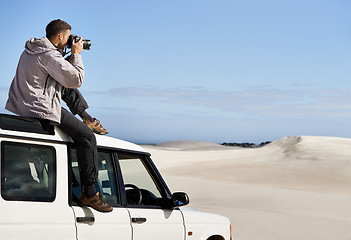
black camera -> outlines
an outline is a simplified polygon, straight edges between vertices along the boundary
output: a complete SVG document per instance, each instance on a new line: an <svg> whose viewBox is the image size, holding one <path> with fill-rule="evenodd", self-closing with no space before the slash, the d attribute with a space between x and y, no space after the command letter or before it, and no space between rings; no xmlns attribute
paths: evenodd
<svg viewBox="0 0 351 240"><path fill-rule="evenodd" d="M76 43L82 38L76 35L72 34L71 34L68 39L67 42L67 48L72 48L72 44L73 42ZM90 50L91 44L90 40L86 40L84 39L82 40L83 44L83 49L88 50Z"/></svg>

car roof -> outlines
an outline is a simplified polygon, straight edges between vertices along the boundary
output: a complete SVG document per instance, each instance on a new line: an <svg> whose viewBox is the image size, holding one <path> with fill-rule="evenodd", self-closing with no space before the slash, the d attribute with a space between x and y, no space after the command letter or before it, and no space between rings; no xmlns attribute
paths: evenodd
<svg viewBox="0 0 351 240"><path fill-rule="evenodd" d="M8 136L14 138L18 138L27 139L50 142L67 143L73 142L71 138L65 133L56 126L50 125L45 121L41 121L37 119L17 116L8 114L0 114L0 136ZM138 152L148 154L143 148L136 144L115 138L106 136L103 136L95 134L97 142L98 147L121 149L129 151Z"/></svg>

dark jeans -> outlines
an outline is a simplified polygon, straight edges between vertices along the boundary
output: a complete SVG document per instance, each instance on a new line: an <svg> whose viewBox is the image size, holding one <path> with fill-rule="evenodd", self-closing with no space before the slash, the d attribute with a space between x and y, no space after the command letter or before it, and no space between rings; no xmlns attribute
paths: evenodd
<svg viewBox="0 0 351 240"><path fill-rule="evenodd" d="M89 189L93 188L93 183L97 182L98 177L97 156L97 152L96 139L94 134L91 129L86 126L83 122L76 118L73 114L78 114L85 110L88 106L85 100L81 94L77 89L65 89L62 94L62 98L70 109L72 113L63 108L61 110L61 122L58 127L71 137L75 144L77 148L77 156L80 173L81 182L84 187Z"/></svg>
<svg viewBox="0 0 351 240"><path fill-rule="evenodd" d="M62 99L67 105L70 109L71 113L74 115L79 114L86 110L89 107L86 101L78 89L73 89L62 87L61 97Z"/></svg>

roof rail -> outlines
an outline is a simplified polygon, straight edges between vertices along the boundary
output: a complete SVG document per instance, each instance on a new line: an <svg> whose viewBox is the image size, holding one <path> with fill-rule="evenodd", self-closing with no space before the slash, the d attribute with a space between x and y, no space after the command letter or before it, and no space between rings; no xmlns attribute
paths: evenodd
<svg viewBox="0 0 351 240"><path fill-rule="evenodd" d="M51 135L55 135L54 126L49 124L49 120L43 120L34 118L22 117L13 115L5 114L0 114L0 128L4 130L20 131L25 132L44 134Z"/></svg>

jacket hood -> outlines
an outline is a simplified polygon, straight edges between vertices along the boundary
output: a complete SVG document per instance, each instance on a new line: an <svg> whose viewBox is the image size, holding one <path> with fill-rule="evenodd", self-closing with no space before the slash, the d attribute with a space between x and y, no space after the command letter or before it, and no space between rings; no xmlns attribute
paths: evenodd
<svg viewBox="0 0 351 240"><path fill-rule="evenodd" d="M33 38L32 38L26 42L25 47L25 51L30 54L32 55L39 54L50 51L55 50L59 50L56 46L51 43L48 38L44 37L39 39Z"/></svg>

